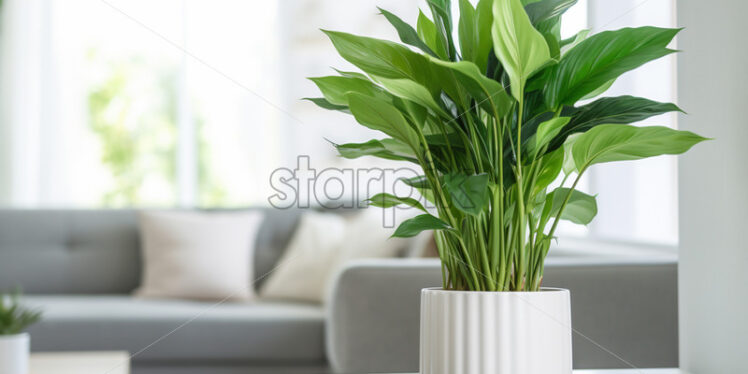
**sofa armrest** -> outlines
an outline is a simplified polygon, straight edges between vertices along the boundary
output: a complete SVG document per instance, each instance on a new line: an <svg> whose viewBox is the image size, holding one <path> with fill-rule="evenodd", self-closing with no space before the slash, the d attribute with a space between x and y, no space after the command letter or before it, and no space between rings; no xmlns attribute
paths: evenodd
<svg viewBox="0 0 748 374"><path fill-rule="evenodd" d="M417 371L419 348L420 292L422 288L441 286L441 274L439 262L435 259L377 259L351 262L338 274L329 299L326 326L326 339L328 359L333 370L338 373L388 372Z"/></svg>

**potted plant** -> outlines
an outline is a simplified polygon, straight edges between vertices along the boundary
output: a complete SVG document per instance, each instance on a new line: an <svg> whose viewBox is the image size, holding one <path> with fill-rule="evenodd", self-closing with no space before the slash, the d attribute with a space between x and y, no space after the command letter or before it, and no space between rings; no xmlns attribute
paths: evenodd
<svg viewBox="0 0 748 374"><path fill-rule="evenodd" d="M23 332L27 327L38 321L41 317L41 313L37 311L33 311L22 307L18 301L18 294L6 295L0 294L0 374L27 374L28 370L30 343L30 339L28 333Z"/></svg>
<svg viewBox="0 0 748 374"><path fill-rule="evenodd" d="M641 127L629 125L652 116L680 110L676 105L631 96L605 97L580 105L578 101L598 97L623 73L675 51L666 47L680 30L651 27L627 28L590 35L586 30L569 39L560 39L560 17L577 0L480 0L475 7L468 0L459 1L459 17L452 17L450 0L428 0L431 18L420 11L415 29L385 9L380 11L395 28L403 44L334 31L325 31L341 56L363 72L339 71L339 75L311 78L324 97L309 99L323 108L352 114L359 124L384 133L386 137L362 143L335 144L341 156L348 158L371 156L412 163L424 170L421 176L402 181L416 189L435 208L429 211L417 198L380 194L370 197L370 205L388 207L403 204L420 210L424 213L401 224L393 236L408 237L425 230L434 230L442 267L443 287L422 291L421 340L421 374L487 373L570 374L572 366L569 291L542 287L544 262L561 219L587 225L597 213L596 198L575 189L582 175L594 164L682 153L706 139L690 132L655 126Z"/></svg>

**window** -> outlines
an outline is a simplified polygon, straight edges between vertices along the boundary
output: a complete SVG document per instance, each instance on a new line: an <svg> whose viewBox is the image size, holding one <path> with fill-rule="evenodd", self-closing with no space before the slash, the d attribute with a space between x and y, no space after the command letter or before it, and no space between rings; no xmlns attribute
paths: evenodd
<svg viewBox="0 0 748 374"><path fill-rule="evenodd" d="M416 19L415 6L425 7L424 1L380 0L355 1L316 0L280 1L204 0L4 0L0 65L2 76L0 107L0 180L0 201L7 206L117 207L134 206L237 206L266 203L273 191L268 180L274 168L296 166L297 156L306 155L315 169L393 166L374 159L343 160L328 143L368 140L379 135L353 123L348 115L321 110L300 98L319 96L315 86L306 77L332 74L331 68L354 69L340 58L319 28L334 29L391 39L398 36L376 10L376 5L394 12L411 24ZM598 195L599 216L588 228L568 225L562 229L564 237L674 245L677 241L677 194L675 157L663 157L638 162L601 165L590 171L581 188ZM675 27L673 0L581 0L564 16L563 35L567 37L586 27L596 31L649 24L665 27ZM621 77L604 95L634 94L660 101L675 101L674 57L667 57ZM676 125L674 114L648 120L645 124Z"/></svg>
<svg viewBox="0 0 748 374"><path fill-rule="evenodd" d="M3 132L9 136L0 172L13 183L1 195L7 204L17 206L232 206L262 203L267 195L266 184L258 175L268 174L279 158L279 111L265 103L279 103L277 5L272 2L223 1L218 7L214 2L185 0L144 1L54 0L8 1L4 3L3 50L4 91Z"/></svg>
<svg viewBox="0 0 748 374"><path fill-rule="evenodd" d="M641 161L599 165L591 171L589 182L590 191L597 194L600 214L590 226L590 235L595 238L623 241L656 243L663 245L676 245L678 240L677 181L677 165L675 156L665 156ZM589 5L590 25L594 32L620 28L650 25L661 27L676 27L674 0L655 0L651 1L629 0L612 2L599 0L591 0ZM675 73L675 55L670 55L624 75L606 92L604 96L614 96L627 94L644 97L663 102L676 102ZM673 113L647 119L641 124L677 127L677 115Z"/></svg>

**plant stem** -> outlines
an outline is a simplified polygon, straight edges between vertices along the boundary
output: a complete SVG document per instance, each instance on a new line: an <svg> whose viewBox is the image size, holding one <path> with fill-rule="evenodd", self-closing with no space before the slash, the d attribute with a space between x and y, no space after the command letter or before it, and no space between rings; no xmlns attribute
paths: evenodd
<svg viewBox="0 0 748 374"><path fill-rule="evenodd" d="M475 125L473 121L470 113L468 112L466 116L468 124L470 136L472 141L472 146L474 147L473 152L475 155L479 173L483 173L484 172L482 160L481 155L480 146L478 142L478 138L477 134L475 130Z"/></svg>
<svg viewBox="0 0 748 374"><path fill-rule="evenodd" d="M523 122L524 99L523 101L524 91L521 86L518 112L517 127L517 152L516 156L517 162L516 174L517 180L517 193L516 195L518 199L517 203L518 211L518 235L519 265L516 276L518 285L518 290L524 289L524 283L523 279L525 275L527 263L527 256L525 244L525 216L526 214L524 196L522 165L522 154L521 133Z"/></svg>
<svg viewBox="0 0 748 374"><path fill-rule="evenodd" d="M495 291L494 272L489 264L486 246L484 241L485 236L484 232L482 228L482 224L476 220L474 223L474 229L478 235L476 235L478 239L477 241L483 267L483 272L485 276L487 283L487 287L489 291Z"/></svg>
<svg viewBox="0 0 748 374"><path fill-rule="evenodd" d="M552 238L559 223L562 214L575 188L580 180L582 175L586 168L581 170L580 170L577 177L573 183L562 204L558 212L551 229L548 235L551 239Z"/></svg>
<svg viewBox="0 0 748 374"><path fill-rule="evenodd" d="M457 163L452 149L452 145L447 134L446 126L445 126L444 122L438 119L436 121L440 127L441 132L443 137L445 141L447 151L454 169L457 169Z"/></svg>

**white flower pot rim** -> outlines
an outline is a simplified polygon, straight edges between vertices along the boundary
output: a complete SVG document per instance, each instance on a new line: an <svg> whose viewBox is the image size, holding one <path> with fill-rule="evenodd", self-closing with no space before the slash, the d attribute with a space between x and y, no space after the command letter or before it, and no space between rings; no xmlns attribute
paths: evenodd
<svg viewBox="0 0 748 374"><path fill-rule="evenodd" d="M446 290L441 287L430 287L421 289L424 291L436 293L443 293L447 294L452 293L459 293L482 294L523 294L536 295L548 292L554 293L559 292L569 292L569 289L550 287L541 287L539 291L482 291L460 290Z"/></svg>

